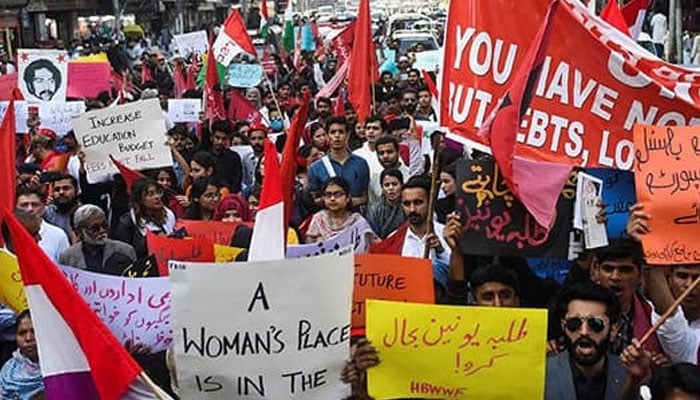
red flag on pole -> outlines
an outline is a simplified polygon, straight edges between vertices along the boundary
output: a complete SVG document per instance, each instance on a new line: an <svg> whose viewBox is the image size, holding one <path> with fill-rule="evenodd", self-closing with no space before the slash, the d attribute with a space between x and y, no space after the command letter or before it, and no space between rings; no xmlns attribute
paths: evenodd
<svg viewBox="0 0 700 400"><path fill-rule="evenodd" d="M506 93L481 128L479 134L488 137L494 157L505 180L513 194L518 198L542 227L549 229L554 216L559 195L570 173L572 167L568 165L529 161L515 156L516 134L523 116L528 109L538 81L549 45L554 17L561 0L554 0L550 5L544 21L533 41L533 45L516 71L512 82ZM545 175L549 179L540 179Z"/></svg>
<svg viewBox="0 0 700 400"><path fill-rule="evenodd" d="M229 104L227 114L228 119L237 121L244 120L250 123L259 122L263 122L263 117L259 110L246 98L238 90L232 90L228 92Z"/></svg>
<svg viewBox="0 0 700 400"><path fill-rule="evenodd" d="M622 13L619 5L617 0L608 0L608 2L604 9L601 12L600 17L605 21L619 30L625 34L629 36L630 32L629 27Z"/></svg>
<svg viewBox="0 0 700 400"><path fill-rule="evenodd" d="M297 110L292 119L291 124L282 154L281 173L282 186L284 197L285 209L285 226L288 226L288 222L291 218L293 201L294 183L297 166L296 157L300 142L303 135L305 125L308 117L310 101L310 92L307 91L304 95L300 106Z"/></svg>
<svg viewBox="0 0 700 400"><path fill-rule="evenodd" d="M224 107L222 94L215 89L219 81L218 73L216 64L217 62L214 57L212 48L210 47L206 64L206 71L204 87L206 114L210 124L216 121L225 119L226 115Z"/></svg>
<svg viewBox="0 0 700 400"><path fill-rule="evenodd" d="M355 32L356 21L354 21L349 24L337 35L332 39L330 45L332 50L336 53L338 60L338 65L343 65L350 57L353 45Z"/></svg>
<svg viewBox="0 0 700 400"><path fill-rule="evenodd" d="M16 184L16 177L15 144L16 137L15 114L14 100L11 100L0 125L0 148L4 149L5 154L0 159L0 187L4 188L0 193L0 211L14 208L14 200ZM3 241L0 235L0 246ZM2 223L2 218L0 218L0 223Z"/></svg>
<svg viewBox="0 0 700 400"><path fill-rule="evenodd" d="M129 168L110 155L110 159L117 169L121 175L125 182L127 192L130 193L134 181L147 177L140 172Z"/></svg>
<svg viewBox="0 0 700 400"><path fill-rule="evenodd" d="M360 0L353 44L352 51L349 62L348 83L348 98L357 114L358 121L363 123L369 114L373 102L371 86L377 81L378 72L378 68L376 56L372 39L371 20L369 5L369 0Z"/></svg>

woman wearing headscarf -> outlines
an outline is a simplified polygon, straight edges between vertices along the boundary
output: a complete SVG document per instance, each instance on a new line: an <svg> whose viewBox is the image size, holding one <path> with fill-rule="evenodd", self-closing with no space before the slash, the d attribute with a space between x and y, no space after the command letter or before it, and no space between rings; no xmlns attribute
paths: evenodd
<svg viewBox="0 0 700 400"><path fill-rule="evenodd" d="M44 385L38 358L38 351L31 316L29 310L25 310L18 315L16 325L16 340L18 348L13 354L11 359L5 363L0 371L0 399L32 400L40 397L44 391Z"/></svg>
<svg viewBox="0 0 700 400"><path fill-rule="evenodd" d="M236 194L232 194L221 199L214 213L214 220L218 221L237 222L251 222L253 218L248 202L241 196Z"/></svg>
<svg viewBox="0 0 700 400"><path fill-rule="evenodd" d="M403 174L397 169L384 169L380 175L380 183L382 190L382 196L378 201L371 205L368 219L375 231L381 238L385 238L390 234L401 226L405 220L405 215L401 203L401 193L403 182Z"/></svg>

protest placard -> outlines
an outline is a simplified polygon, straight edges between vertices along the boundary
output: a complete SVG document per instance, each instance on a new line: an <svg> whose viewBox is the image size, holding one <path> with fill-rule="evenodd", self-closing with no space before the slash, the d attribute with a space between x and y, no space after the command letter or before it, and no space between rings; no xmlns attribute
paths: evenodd
<svg viewBox="0 0 700 400"><path fill-rule="evenodd" d="M235 262L236 258L244 249L242 248L232 247L218 244L214 243L214 255L216 263L220 263Z"/></svg>
<svg viewBox="0 0 700 400"><path fill-rule="evenodd" d="M27 309L28 305L20 272L17 258L14 255L3 249L0 249L0 304L12 309L16 314Z"/></svg>
<svg viewBox="0 0 700 400"><path fill-rule="evenodd" d="M440 66L442 57L441 56L441 50L434 50L432 51L426 51L415 53L415 61L412 68L433 72L438 70Z"/></svg>
<svg viewBox="0 0 700 400"><path fill-rule="evenodd" d="M28 131L27 121L28 117L27 101L15 101L14 105L15 109L15 127L17 133L27 133ZM0 115L4 119L6 111L9 106L9 101L0 101Z"/></svg>
<svg viewBox="0 0 700 400"><path fill-rule="evenodd" d="M638 201L644 205L644 210L653 217L648 221L649 232L641 237L647 264L654 265L683 264L700 264L700 247L696 239L700 236L700 127L647 126L637 125L634 130L635 160L635 185Z"/></svg>
<svg viewBox="0 0 700 400"><path fill-rule="evenodd" d="M39 117L41 122L41 126L54 130L59 137L63 137L69 130L73 129L73 124L72 119L86 112L85 101L70 101L68 102L46 102L38 104L39 112Z"/></svg>
<svg viewBox="0 0 700 400"><path fill-rule="evenodd" d="M464 230L460 240L460 246L463 252L470 254L485 255L522 255L541 258L567 259L570 233L572 229L573 202L576 190L576 173L572 174L565 186L559 199L554 224L549 231L538 225L526 209L509 190L495 163L491 160L476 161L463 159L457 162L457 205L456 210L460 215Z"/></svg>
<svg viewBox="0 0 700 400"><path fill-rule="evenodd" d="M196 57L201 57L201 55L206 53L208 49L207 31L201 30L197 31L174 35L173 38L179 54L184 57L187 58L194 53Z"/></svg>
<svg viewBox="0 0 700 400"><path fill-rule="evenodd" d="M232 63L228 69L228 82L230 86L241 88L250 88L259 85L263 76L263 67L258 64L244 64Z"/></svg>
<svg viewBox="0 0 700 400"><path fill-rule="evenodd" d="M235 398L259 399L343 399L350 395L350 386L342 383L339 378L349 351L350 329L350 305L352 301L353 260L351 250L346 250L314 258L229 264L215 264L170 262L170 270L174 331L174 348L181 398L208 400L227 400Z"/></svg>
<svg viewBox="0 0 700 400"><path fill-rule="evenodd" d="M355 254L367 253L371 244L367 239L368 232L363 229L366 225L362 221L358 221L338 234L324 241L320 241L316 243L303 244L292 246L287 246L286 254L286 258L299 258L312 257L324 254L335 252L351 245Z"/></svg>
<svg viewBox="0 0 700 400"><path fill-rule="evenodd" d="M62 50L42 49L18 49L18 86L24 97L29 103L51 101L65 101L67 89L67 67L69 58L66 51Z"/></svg>
<svg viewBox="0 0 700 400"><path fill-rule="evenodd" d="M136 170L172 166L172 156L170 148L166 145L165 126L164 117L157 98L95 110L78 116L73 120L73 124L77 139L85 154L85 167L89 182L96 182L119 172L109 159L110 155L131 169Z"/></svg>
<svg viewBox="0 0 700 400"><path fill-rule="evenodd" d="M244 224L250 226L252 229L252 223L215 221L201 221L181 219L177 221L177 229L185 228L188 236L195 238L207 238L211 240L216 244L227 246L231 245L231 240L236 228L240 224Z"/></svg>
<svg viewBox="0 0 700 400"><path fill-rule="evenodd" d="M173 123L177 123L200 122L199 114L201 110L201 99L168 99L168 116Z"/></svg>
<svg viewBox="0 0 700 400"><path fill-rule="evenodd" d="M574 217L573 226L578 229L582 230L585 248L590 249L604 247L608 245L608 241L605 223L599 220L598 216L601 212L601 208L603 189L603 182L601 179L583 172L578 172L576 197L574 205Z"/></svg>
<svg viewBox="0 0 700 400"><path fill-rule="evenodd" d="M636 199L633 172L611 169L595 168L585 169L585 172L602 180L603 182L602 199L605 206L605 210L607 219L606 224L607 236L610 238L622 238L627 237L626 226L629 216L629 208L636 203Z"/></svg>
<svg viewBox="0 0 700 400"><path fill-rule="evenodd" d="M13 92L15 88L17 88L18 83L17 79L18 75L17 73L12 73L10 74L6 74L0 75L0 101L8 101L13 99Z"/></svg>
<svg viewBox="0 0 700 400"><path fill-rule="evenodd" d="M408 398L509 400L514 398L531 399L544 399L547 310L514 308L441 306L367 300L367 337L377 349L381 364L367 370L369 394L378 399ZM527 379L516 379L523 371L527 371Z"/></svg>
<svg viewBox="0 0 700 400"><path fill-rule="evenodd" d="M434 303L435 299L434 291L432 263L427 259L402 257L397 255L369 254L355 255L355 272L352 315L352 328L361 328L365 326L365 299L404 301L418 303Z"/></svg>
<svg viewBox="0 0 700 400"><path fill-rule="evenodd" d="M100 93L111 89L110 83L111 69L108 61L85 62L76 60L68 63L67 71L68 75L67 90L67 97L74 98L96 98Z"/></svg>
<svg viewBox="0 0 700 400"><path fill-rule="evenodd" d="M172 342L170 291L168 278L128 278L95 273L67 266L60 266L68 281L109 328L121 343L129 341L133 344L142 344L150 347L155 352L166 350Z"/></svg>
<svg viewBox="0 0 700 400"><path fill-rule="evenodd" d="M171 260L203 262L212 262L215 260L214 251L214 244L211 239L205 237L186 239L171 238L164 236L154 234L148 231L146 236L148 249L150 253L154 255L157 261L159 276L168 276L168 262Z"/></svg>

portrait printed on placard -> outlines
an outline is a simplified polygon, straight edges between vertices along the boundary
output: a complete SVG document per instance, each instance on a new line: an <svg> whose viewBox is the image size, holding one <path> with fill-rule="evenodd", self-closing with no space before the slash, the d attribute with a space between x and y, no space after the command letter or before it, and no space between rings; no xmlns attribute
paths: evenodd
<svg viewBox="0 0 700 400"><path fill-rule="evenodd" d="M18 54L19 73L18 80L18 87L27 101L34 102L65 101L67 88L67 69L68 57L66 51L56 50L32 49L19 49Z"/></svg>

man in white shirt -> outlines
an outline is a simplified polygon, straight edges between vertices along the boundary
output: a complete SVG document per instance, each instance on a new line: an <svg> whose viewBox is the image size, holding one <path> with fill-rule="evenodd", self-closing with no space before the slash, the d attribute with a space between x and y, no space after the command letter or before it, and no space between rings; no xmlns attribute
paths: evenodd
<svg viewBox="0 0 700 400"><path fill-rule="evenodd" d="M661 11L661 7L657 4L655 11L655 13L650 22L651 27L652 31L651 38L654 45L655 51L657 56L664 59L664 38L666 34L667 28L667 18Z"/></svg>
<svg viewBox="0 0 700 400"><path fill-rule="evenodd" d="M62 229L43 220L43 216L45 208L43 197L39 192L25 188L19 188L16 197L16 208L29 212L42 220L39 235L41 238L38 243L47 255L54 261L58 260L61 253L70 246L68 238Z"/></svg>
<svg viewBox="0 0 700 400"><path fill-rule="evenodd" d="M370 198L372 198L372 194L378 200L382 194L381 182L380 181L381 172L386 169L398 169L402 174L404 181L410 178L410 172L408 167L404 164L399 155L399 144L397 139L391 136L384 136L376 140L375 147L376 157L381 167L375 179L372 179L371 169L370 172L370 178L369 193L371 193Z"/></svg>
<svg viewBox="0 0 700 400"><path fill-rule="evenodd" d="M384 169L380 163L376 154L375 144L378 139L386 135L386 123L379 115L373 115L368 117L365 123L365 134L366 142L358 149L352 153L362 158L367 162L370 174L370 187L368 191L368 204L373 204L378 200L381 195L381 188L377 194L374 183L379 181L379 177L383 169Z"/></svg>

